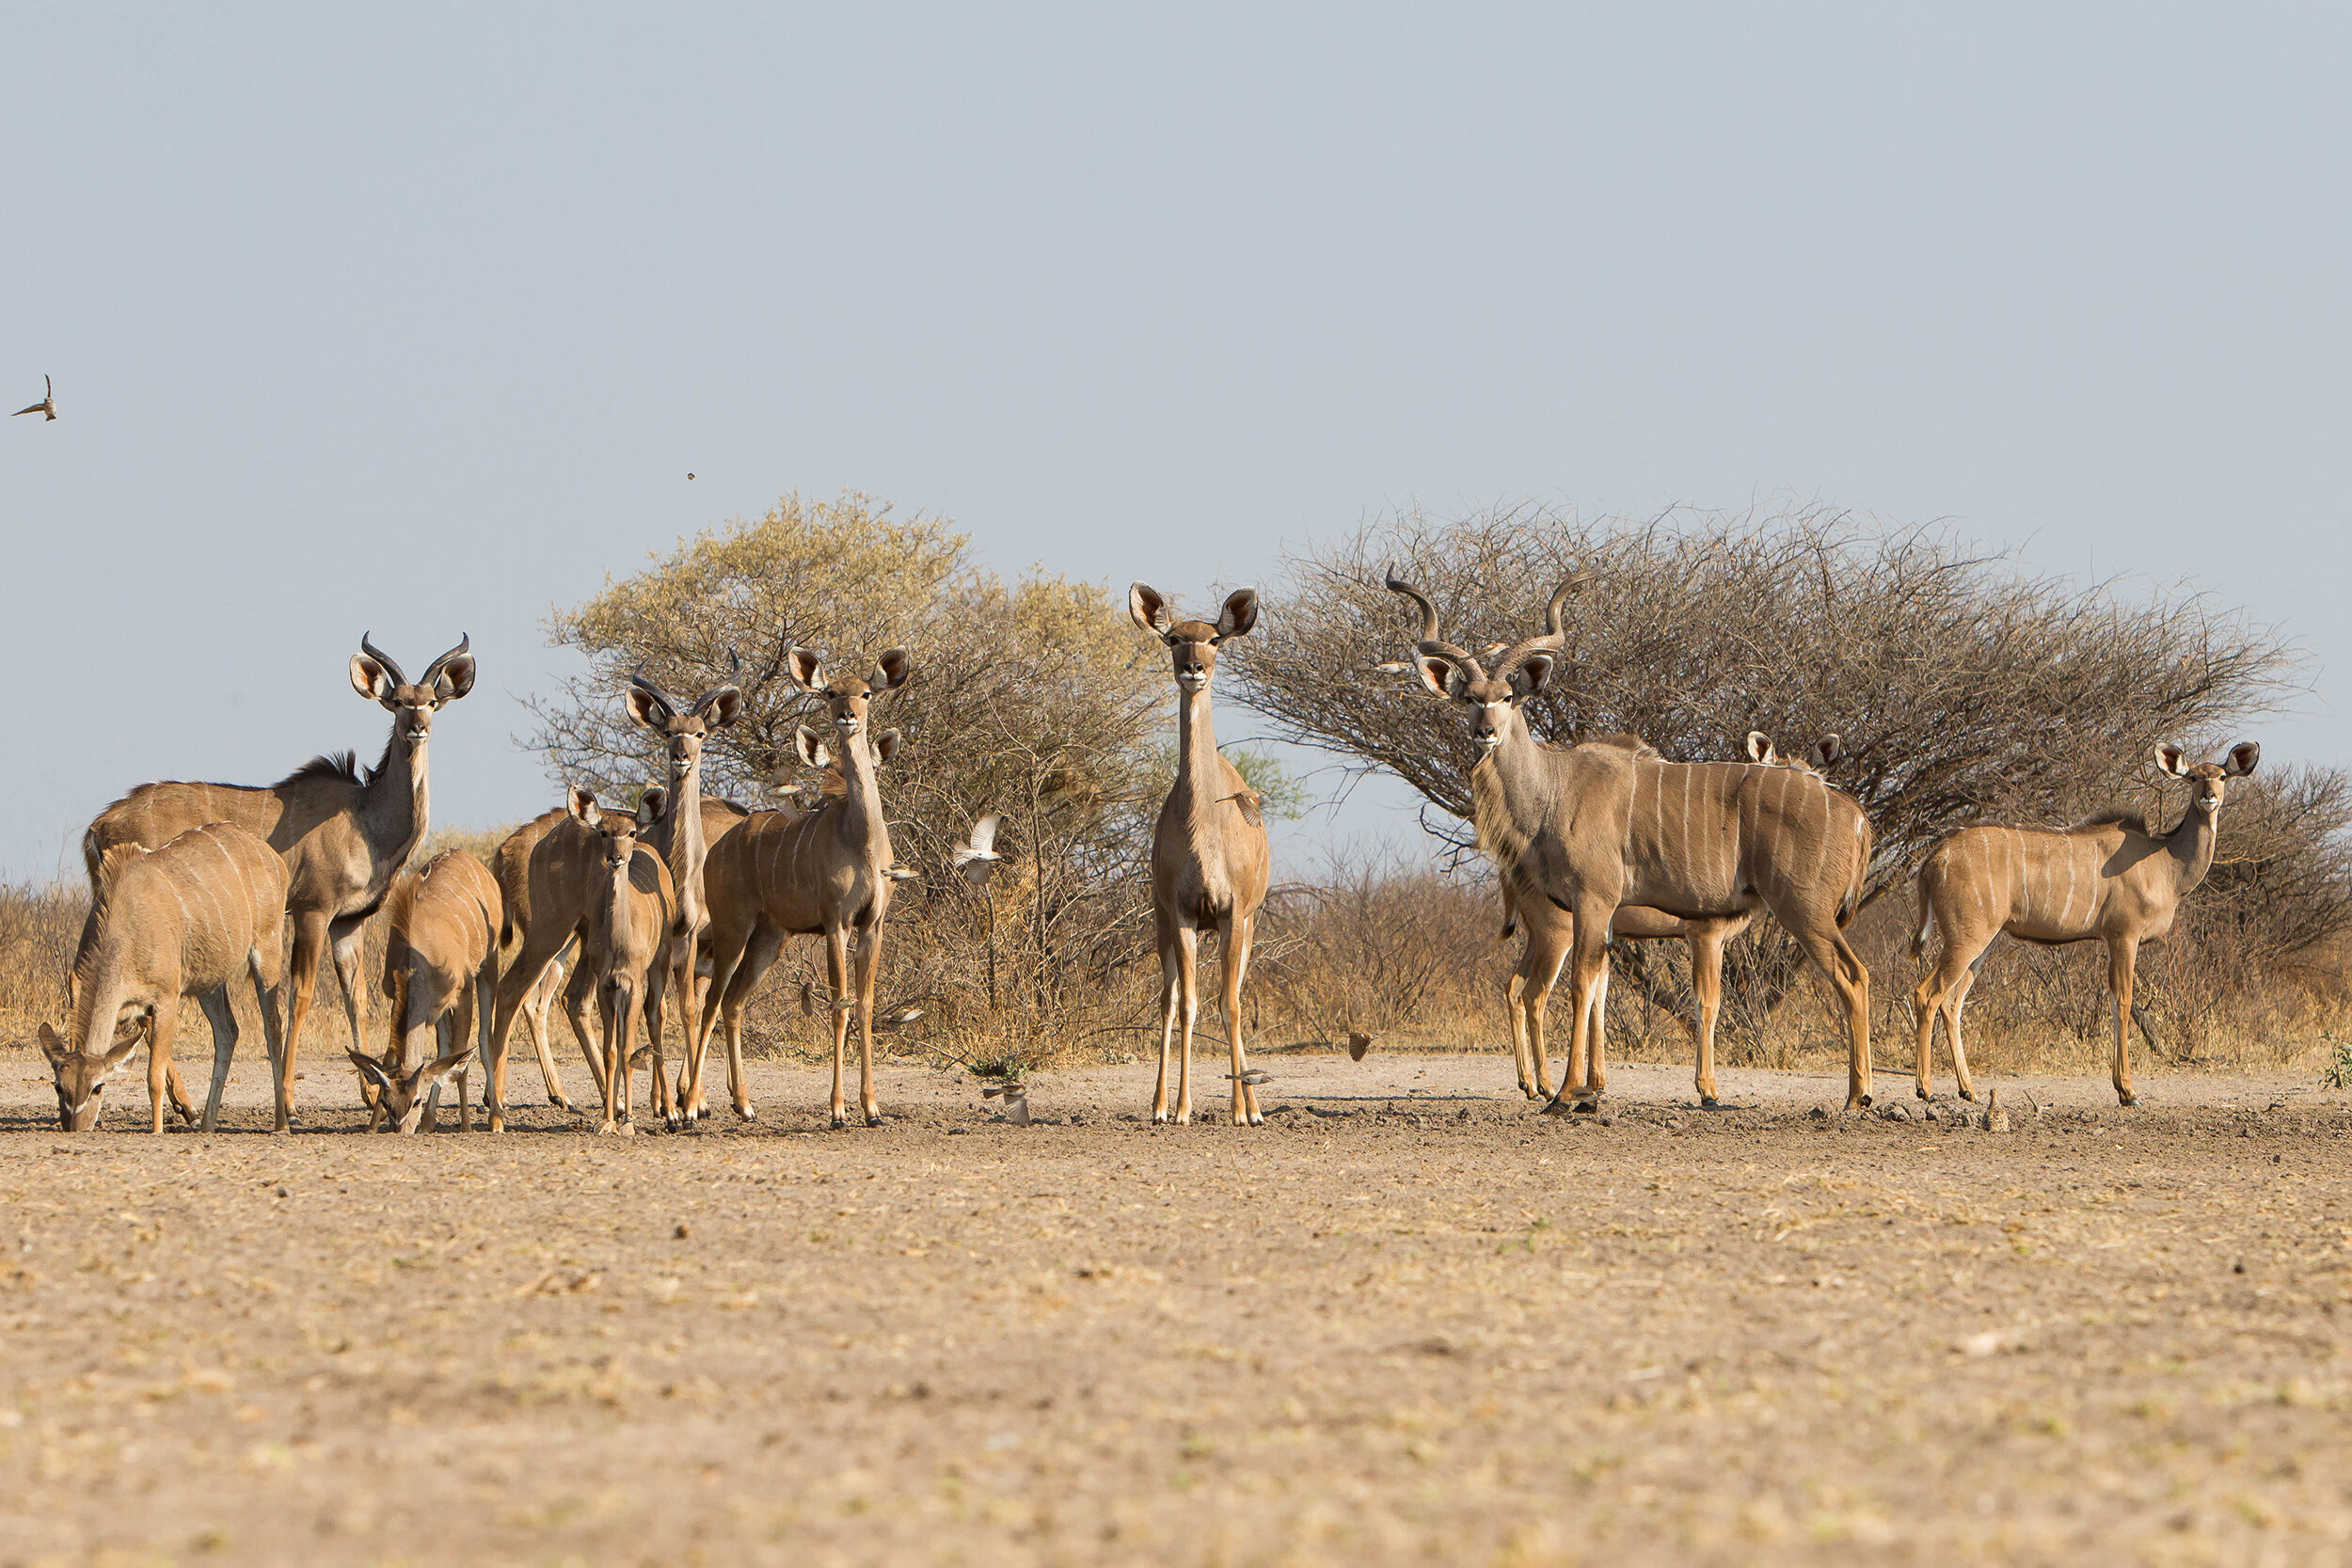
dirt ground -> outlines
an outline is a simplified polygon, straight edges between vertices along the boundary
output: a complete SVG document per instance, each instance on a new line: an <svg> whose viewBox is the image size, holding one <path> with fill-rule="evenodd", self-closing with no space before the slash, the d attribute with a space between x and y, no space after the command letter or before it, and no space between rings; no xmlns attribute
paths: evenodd
<svg viewBox="0 0 2352 1568"><path fill-rule="evenodd" d="M2093 1082L2004 1081L2008 1134L1922 1115L1903 1076L1875 1084L1910 1119L1835 1115L1841 1079L1729 1071L1726 1110L1699 1112L1681 1069L1620 1068L1602 1121L1534 1116L1497 1056L1272 1056L1266 1129L1148 1126L1149 1064L1037 1078L1029 1128L998 1122L968 1076L893 1067L882 1130L822 1131L819 1073L756 1066L757 1123L713 1122L703 1135L598 1139L544 1105L505 1136L360 1137L356 1083L319 1053L308 1062L306 1132L266 1135L259 1062L240 1064L233 1131L145 1135L143 1073L126 1075L100 1134L59 1134L38 1055L0 1053L0 1136L15 1232L0 1291L9 1346L0 1404L0 1561L826 1563L2330 1562L2352 1559L2350 1107L2289 1080L2153 1078L2128 1113Z"/></svg>

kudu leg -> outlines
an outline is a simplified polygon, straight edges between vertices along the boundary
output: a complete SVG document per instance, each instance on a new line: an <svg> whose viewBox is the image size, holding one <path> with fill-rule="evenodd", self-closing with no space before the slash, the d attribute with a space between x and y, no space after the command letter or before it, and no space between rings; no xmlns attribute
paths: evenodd
<svg viewBox="0 0 2352 1568"><path fill-rule="evenodd" d="M1181 996L1181 1027L1177 1101L1173 1119L1177 1125L1188 1125L1193 1111L1190 1085L1193 1041L1199 1007L1198 969L1199 929L1188 926L1179 927L1177 936L1178 974Z"/></svg>
<svg viewBox="0 0 2352 1568"><path fill-rule="evenodd" d="M292 952L290 979L292 997L287 1022L277 1060L273 1063L275 1081L275 1132L291 1132L293 1105L292 1088L302 1031L306 1023L315 991L320 965L327 944L327 922L324 916L305 916L296 923Z"/></svg>
<svg viewBox="0 0 2352 1568"><path fill-rule="evenodd" d="M1973 1085L1969 1082L1959 1030L1960 1000L1973 982L1976 963L1980 963L1984 948L1967 954L1948 927L1938 926L1946 932L1944 945L1933 965L1913 992L1915 1025L1915 1093L1921 1100L1931 1099L1933 1034L1938 1018L1943 1019L1947 1046L1963 1099L1973 1099Z"/></svg>
<svg viewBox="0 0 2352 1568"><path fill-rule="evenodd" d="M833 1129L846 1128L848 1121L844 1086L845 1062L850 1018L850 971L847 927L834 924L826 927L823 937L826 946L829 983L833 997L831 1020L834 1040L832 1090L829 1110Z"/></svg>
<svg viewBox="0 0 2352 1568"><path fill-rule="evenodd" d="M1850 1033L1849 1090L1844 1109L1857 1110L1870 1106L1869 979L1867 971L1826 911L1820 920L1802 926L1784 915L1783 921L1807 957L1821 969L1845 1006Z"/></svg>
<svg viewBox="0 0 2352 1568"><path fill-rule="evenodd" d="M1163 1023L1152 1117L1154 1125L1166 1123L1171 1115L1169 1093L1169 1069L1182 991L1175 935L1164 928L1159 935L1158 945L1163 973L1162 1004Z"/></svg>
<svg viewBox="0 0 2352 1568"><path fill-rule="evenodd" d="M1962 1100L1973 1102L1975 1096L1963 1041L1962 1022L1965 1002L1976 981L1981 960L1981 954L1979 962L1968 967L1946 995L1943 1017L1958 1090Z"/></svg>
<svg viewBox="0 0 2352 1568"><path fill-rule="evenodd" d="M853 956L861 1054L861 1105L866 1127L882 1126L874 1075L873 1018L880 953L882 948L882 926L878 920L861 930Z"/></svg>
<svg viewBox="0 0 2352 1568"><path fill-rule="evenodd" d="M1551 1106L1566 1106L1572 1094L1576 1104L1588 1108L1593 1101L1589 1078L1592 1049L1591 1023L1593 994L1601 982L1608 964L1607 931L1611 911L1597 907L1577 911L1568 965L1571 1037L1567 1069L1558 1092L1552 1098Z"/></svg>
<svg viewBox="0 0 2352 1568"><path fill-rule="evenodd" d="M1591 1013L1585 1087L1596 1101L1605 1094L1607 1080L1605 1046L1608 993L1613 974L1613 965L1604 961L1589 1005Z"/></svg>
<svg viewBox="0 0 2352 1568"><path fill-rule="evenodd" d="M2136 1105L2130 1066L2129 1038L2137 940L2127 937L2109 941L2109 983L2114 1004L2115 1024L2115 1045L2111 1077L2120 1106Z"/></svg>
<svg viewBox="0 0 2352 1568"><path fill-rule="evenodd" d="M522 1007L522 1018L530 1034L549 1102L569 1113L578 1114L562 1084L552 1051L551 1009L567 972L561 953L546 967L527 991ZM582 1040L583 1054L601 1094L601 1064Z"/></svg>
<svg viewBox="0 0 2352 1568"><path fill-rule="evenodd" d="M1702 1108L1716 1108L1720 1105L1715 1067L1714 1037L1721 1008L1723 954L1725 938L1722 931L1709 929L1694 933L1688 938L1696 1016L1696 1062L1694 1085Z"/></svg>
<svg viewBox="0 0 2352 1568"><path fill-rule="evenodd" d="M698 1119L709 1116L703 1081L713 1025L724 1027L730 1103L739 1119L755 1120L757 1112L750 1098L743 1064L741 1019L749 999L780 957L786 939L784 932L763 922L757 925L745 942L724 953L714 943L712 974L706 983L702 1022L691 1065L693 1085L688 1103L691 1114Z"/></svg>
<svg viewBox="0 0 2352 1568"><path fill-rule="evenodd" d="M1512 1029L1516 1066L1522 1093L1530 1100L1541 1101L1549 1095L1549 1076L1545 1039L1545 1018L1549 996L1568 952L1570 932L1552 921L1529 922L1521 959L1506 988L1506 1005Z"/></svg>
<svg viewBox="0 0 2352 1568"><path fill-rule="evenodd" d="M1234 1126L1263 1125L1263 1116L1257 1112L1251 1087L1242 1081L1247 1066L1240 1006L1241 991L1247 967L1251 925L1248 918L1229 916L1220 926L1222 992L1219 1004L1228 1033L1231 1066L1231 1119Z"/></svg>
<svg viewBox="0 0 2352 1568"><path fill-rule="evenodd" d="M571 932L550 933L536 927L526 931L520 949L498 979L488 1058L485 1067L486 1128L493 1132L505 1131L505 1082L508 1054L515 1023L537 997L540 986L548 984L547 972L571 938ZM544 1071L552 1072L552 1062L546 1054L543 1015L532 1031L540 1045ZM561 1093L550 1078L550 1093Z"/></svg>
<svg viewBox="0 0 2352 1568"><path fill-rule="evenodd" d="M659 1117L666 1129L675 1130L678 1123L667 1078L666 1056L662 1038L667 1022L669 992L675 972L667 952L660 952L648 967L643 1013L647 1044L644 1053L650 1059L649 1115Z"/></svg>
<svg viewBox="0 0 2352 1568"><path fill-rule="evenodd" d="M165 1130L165 1107L171 1072L171 1052L178 1010L175 998L167 996L151 1014L148 1022L149 1053L148 1085L151 1098L151 1132L160 1135Z"/></svg>
<svg viewBox="0 0 2352 1568"><path fill-rule="evenodd" d="M240 1035L228 985L224 985L199 999L215 1037L213 1081L215 1085L225 1083ZM201 1124L204 1131L211 1132L219 1092L216 1088L208 1094L207 1107ZM199 1118L192 1106L183 1103L180 1106L184 1122L197 1125ZM176 1069L171 1073L175 1101L181 1100L183 1094Z"/></svg>

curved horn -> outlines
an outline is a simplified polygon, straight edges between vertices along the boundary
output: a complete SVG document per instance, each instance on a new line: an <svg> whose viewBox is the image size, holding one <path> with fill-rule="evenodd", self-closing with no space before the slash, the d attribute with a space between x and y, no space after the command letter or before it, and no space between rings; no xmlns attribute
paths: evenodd
<svg viewBox="0 0 2352 1568"><path fill-rule="evenodd" d="M1566 641L1562 609L1568 596L1590 577L1584 572L1571 571L1553 592L1547 605L1544 618L1547 630L1514 645L1498 658L1492 673L1494 678L1504 679L1530 655L1536 652L1558 653L1564 649Z"/></svg>
<svg viewBox="0 0 2352 1568"><path fill-rule="evenodd" d="M384 668L389 675L396 686L408 684L405 676L397 663L391 657L372 643L370 632L363 632L361 642L361 651Z"/></svg>
<svg viewBox="0 0 2352 1568"><path fill-rule="evenodd" d="M447 662L469 652L469 634L461 634L461 641L434 659L426 669L419 685L430 687Z"/></svg>
<svg viewBox="0 0 2352 1568"><path fill-rule="evenodd" d="M1565 629L1563 616L1563 608L1568 596L1589 580L1590 574L1580 570L1571 570L1555 590L1548 603L1545 614L1546 636L1559 640L1560 645L1565 645Z"/></svg>
<svg viewBox="0 0 2352 1568"><path fill-rule="evenodd" d="M1441 640L1439 617L1430 600L1417 589L1395 576L1391 566L1388 570L1383 583L1388 590L1407 596L1420 610L1422 617L1422 635L1415 644L1416 651L1444 657L1469 670L1477 670L1477 660L1463 647Z"/></svg>
<svg viewBox="0 0 2352 1568"><path fill-rule="evenodd" d="M644 676L642 671L631 673L630 685L646 692L663 705L673 715L685 711L684 707L660 688Z"/></svg>

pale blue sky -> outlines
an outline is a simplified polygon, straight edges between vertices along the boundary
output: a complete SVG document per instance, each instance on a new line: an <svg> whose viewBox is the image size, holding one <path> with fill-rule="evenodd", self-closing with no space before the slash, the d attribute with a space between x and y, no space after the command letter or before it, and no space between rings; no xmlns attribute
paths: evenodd
<svg viewBox="0 0 2352 1568"><path fill-rule="evenodd" d="M342 668L363 627L412 668L470 630L483 680L435 729L436 817L486 826L551 800L516 702L562 672L537 623L683 533L801 491L859 488L957 518L987 558L1177 592L1269 576L1279 546L1418 499L1438 511L1520 496L1622 512L1796 495L1909 521L1943 516L2048 570L2191 577L2309 640L2320 665L2308 712L2265 729L2265 759L2352 761L2342 722L2352 642L2338 615L2351 461L2352 12L2320 8L499 8L405 6L366 21L342 8L9 7L0 21L0 410L35 400L52 372L64 418L0 421L0 515L12 587L0 641L19 677L0 871L47 876L96 808L156 775L266 782L321 749L381 747L386 721L349 691Z"/></svg>

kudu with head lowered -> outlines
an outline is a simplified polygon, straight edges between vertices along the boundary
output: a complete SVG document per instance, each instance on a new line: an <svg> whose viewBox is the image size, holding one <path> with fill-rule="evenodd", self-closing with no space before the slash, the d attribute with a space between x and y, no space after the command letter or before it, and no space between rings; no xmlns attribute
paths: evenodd
<svg viewBox="0 0 2352 1568"><path fill-rule="evenodd" d="M265 840L286 863L286 915L293 925L291 1007L274 1060L277 1130L291 1128L294 1059L312 998L322 955L330 950L344 999L352 1049L363 1050L358 1010L362 927L428 830L427 741L436 711L472 689L477 669L467 640L433 660L417 682L409 682L395 662L364 637L349 669L354 689L392 714L391 734L376 768L363 774L351 753L315 758L275 785L261 787L172 782L141 784L100 814L83 836L84 856L95 896L100 892L105 852L122 844L156 848L188 828L215 822L231 822Z"/></svg>
<svg viewBox="0 0 2352 1568"><path fill-rule="evenodd" d="M795 733L802 760L815 767L837 756L843 791L812 813L758 812L712 848L705 872L712 972L687 1065L682 1099L690 1109L702 1102L701 1074L712 1030L724 1016L733 1108L746 1119L755 1114L739 1073L741 1009L790 935L823 935L834 1006L834 1070L830 1115L835 1129L849 1124L844 1082L848 1037L854 1010L860 1034L861 1107L867 1126L882 1125L873 1072L874 990L895 862L876 772L892 737L870 733L871 705L876 697L904 686L912 672L911 655L901 646L883 651L871 679L826 673L819 652L794 646L786 665L796 685L826 705L834 732L830 749L804 726Z"/></svg>
<svg viewBox="0 0 2352 1568"><path fill-rule="evenodd" d="M1199 1006L1198 955L1203 928L1218 933L1222 969L1222 1007L1231 1056L1232 1120L1234 1125L1263 1125L1253 1082L1248 1081L1240 1004L1259 911L1269 886L1270 856L1259 797L1217 749L1212 723L1211 685L1218 648L1225 640L1248 634L1256 624L1259 603L1255 590L1238 589L1227 597L1215 622L1176 619L1171 603L1140 581L1131 586L1130 613L1136 625L1168 646L1178 689L1179 750L1176 776L1157 820L1152 843L1152 879L1156 943L1163 971L1161 1047L1152 1109L1153 1122L1189 1122L1192 1040ZM1171 1112L1168 1067L1181 1010L1182 1051Z"/></svg>
<svg viewBox="0 0 2352 1568"><path fill-rule="evenodd" d="M1633 736L1608 736L1555 750L1535 740L1520 705L1542 689L1565 641L1560 610L1580 578L1565 579L1548 603L1546 632L1503 651L1489 671L1463 647L1440 641L1438 618L1426 596L1391 575L1388 587L1413 599L1423 619L1414 664L1426 688L1468 709L1472 737L1486 752L1470 772L1478 840L1522 911L1543 899L1573 919L1568 954L1572 1027L1569 1070L1555 1102L1572 1091L1589 1103L1594 994L1606 982L1609 928L1619 907L1638 904L1687 921L1726 919L1768 908L1827 976L1845 1007L1850 1034L1849 1108L1869 1103L1868 974L1840 927L1861 883L1856 862L1867 847L1867 824L1840 810L1824 783L1802 769L1742 764L1673 764Z"/></svg>
<svg viewBox="0 0 2352 1568"><path fill-rule="evenodd" d="M1916 1094L1930 1096L1933 1024L1942 1016L1961 1095L1975 1099L1962 1039L1961 1014L1969 990L1992 941L2002 932L2042 946L2098 940L2106 946L2116 1023L2110 1079L2121 1105L2135 1104L2128 1047L2137 950L2142 942L2162 941L2171 929L2180 901L2201 883L2212 864L2227 779L2250 775L2259 762L2259 745L2244 741L2231 749L2225 763L2188 764L2181 748L2166 744L2154 750L2158 769L2190 784L2190 800L2173 832L2159 837L2138 815L2106 812L2066 831L1984 826L1956 830L1932 847L1920 869L1920 920L1911 948L1918 958L1931 933L1943 935L1938 960L1915 991Z"/></svg>
<svg viewBox="0 0 2352 1568"><path fill-rule="evenodd" d="M1545 1034L1545 1005L1573 942L1574 918L1547 898L1534 898L1521 909L1506 881L1503 888L1505 940L1522 921L1527 932L1520 961L1507 984L1506 1002L1520 1087L1532 1099L1544 1099L1550 1088ZM1714 1036L1721 1010L1723 957L1726 944L1748 927L1756 912L1686 918L1644 906L1625 905L1617 910L1609 927L1611 942L1683 940L1689 946L1694 1018L1686 1021L1697 1053L1693 1083L1703 1107L1719 1104L1714 1062ZM1858 905L1875 842L1866 817L1851 798L1832 790L1832 808L1848 818L1858 846L1853 861L1854 883L1839 911L1840 926L1849 923ZM1799 758L1783 759L1761 732L1750 732L1747 753L1756 766L1800 768L1817 776L1840 753L1837 736L1826 736ZM1583 1084L1576 1085L1597 1097L1607 1087L1605 1019L1608 980L1606 971L1592 998L1591 1044Z"/></svg>
<svg viewBox="0 0 2352 1568"><path fill-rule="evenodd" d="M239 1032L228 989L241 972L250 975L270 1054L279 1055L275 991L280 980L287 883L285 863L261 838L230 823L187 829L153 852L124 843L105 851L72 970L72 1011L66 1038L43 1022L38 1037L55 1076L61 1126L69 1132L96 1126L104 1082L135 1050L142 1023L150 1045L149 1083L153 1132L163 1132L166 1091L185 1120L197 1119L170 1053L181 997L197 997L215 1031L214 1070L201 1127L213 1132Z"/></svg>
<svg viewBox="0 0 2352 1568"><path fill-rule="evenodd" d="M419 873L403 873L387 897L382 993L389 999L387 1048L381 1058L353 1051L351 1060L375 1090L375 1106L390 1130L404 1134L435 1129L440 1090L453 1075L457 1081L461 1132L470 1127L467 1061L479 1049L486 1066L496 991L502 900L495 879L475 856L453 849L437 856Z"/></svg>

